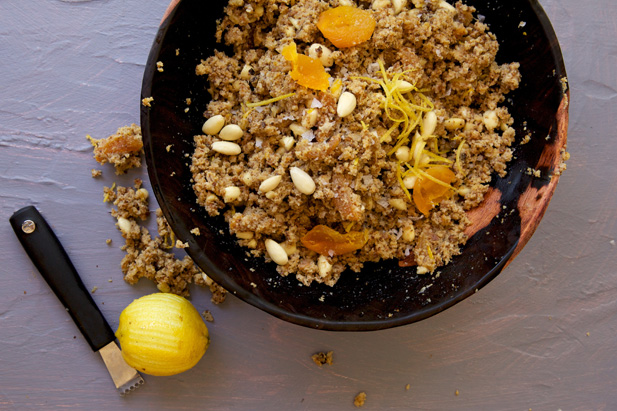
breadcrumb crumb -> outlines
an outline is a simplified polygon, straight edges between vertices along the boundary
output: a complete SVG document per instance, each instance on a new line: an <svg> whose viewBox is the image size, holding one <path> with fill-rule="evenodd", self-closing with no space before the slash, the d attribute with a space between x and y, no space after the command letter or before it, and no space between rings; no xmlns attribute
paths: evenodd
<svg viewBox="0 0 617 411"><path fill-rule="evenodd" d="M147 97L143 99L142 100L142 105L146 107L151 107L151 103L153 102L154 98L152 97Z"/></svg>
<svg viewBox="0 0 617 411"><path fill-rule="evenodd" d="M91 174L92 178L96 178L101 176L102 174L102 170L91 169Z"/></svg>
<svg viewBox="0 0 617 411"><path fill-rule="evenodd" d="M333 351L329 351L325 353L323 352L319 352L311 356L312 360L320 367L325 364L330 365L334 364L333 363Z"/></svg>
<svg viewBox="0 0 617 411"><path fill-rule="evenodd" d="M358 407L363 407L365 403L366 399L367 396L365 392L359 392L354 399L354 406Z"/></svg>
<svg viewBox="0 0 617 411"><path fill-rule="evenodd" d="M93 152L95 160L101 164L109 163L114 165L116 174L123 174L129 169L141 166L141 159L140 157L143 152L143 144L140 126L133 124L130 126L120 127L115 134L103 139L95 139L88 135L86 137L91 143L94 148Z"/></svg>

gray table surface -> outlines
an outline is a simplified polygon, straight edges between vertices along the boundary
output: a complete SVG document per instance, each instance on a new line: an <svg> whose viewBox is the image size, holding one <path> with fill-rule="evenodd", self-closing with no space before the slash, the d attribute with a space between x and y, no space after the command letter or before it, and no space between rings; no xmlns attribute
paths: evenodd
<svg viewBox="0 0 617 411"><path fill-rule="evenodd" d="M199 310L211 309L216 322L209 324L213 343L203 360L191 371L172 377L147 377L145 387L125 398L118 397L100 357L91 351L78 330L26 256L7 222L10 215L23 205L34 204L47 216L89 289L99 287L93 297L115 330L121 310L136 297L156 291L146 280L134 287L125 284L119 267L121 238L102 198L103 185L127 184L141 176L149 189L145 167L118 178L107 166L101 179L92 179L90 170L96 167L86 133L100 139L114 132L117 127L139 122L139 96L144 65L167 1L117 0L0 0L0 220L0 409L120 409L299 409L322 410L354 409L352 399L361 390L368 394L365 410L410 409L435 410L617 410L617 161L617 107L617 1L542 0L560 40L571 85L569 147L572 157L544 218L531 241L511 265L484 289L455 307L422 322L385 331L365 333L335 333L307 329L278 320L232 297L221 306L213 306L208 292L194 287L192 301ZM319 350L334 350L335 364L318 369L309 356Z"/></svg>

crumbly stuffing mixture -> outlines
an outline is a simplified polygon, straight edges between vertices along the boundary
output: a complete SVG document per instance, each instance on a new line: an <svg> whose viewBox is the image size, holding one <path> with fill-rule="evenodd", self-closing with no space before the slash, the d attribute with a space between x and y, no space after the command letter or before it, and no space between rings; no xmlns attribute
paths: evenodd
<svg viewBox="0 0 617 411"><path fill-rule="evenodd" d="M142 186L141 179L136 179L134 187L104 187L105 199L115 206L110 214L118 220L117 226L127 242L120 248L127 253L121 263L121 267L125 281L131 284L136 284L139 279L143 277L147 278L155 283L160 291L172 293L183 296L189 296L188 285L193 282L198 285L208 287L212 293L212 303L221 304L226 298L226 291L213 281L196 266L189 256L179 259L169 250L173 248L175 237L160 209L156 209L156 216L158 236L153 238L147 228L140 225L137 221L146 219L149 214L148 201L148 193Z"/></svg>
<svg viewBox="0 0 617 411"><path fill-rule="evenodd" d="M512 117L502 105L505 94L519 86L518 62L499 65L494 61L499 45L487 25L474 18L474 9L459 2L455 7L446 7L438 0L414 1L395 11L392 1L350 2L355 6L369 11L377 24L370 40L353 47L337 49L315 26L322 12L341 3L337 0L306 0L295 2L280 0L250 0L230 3L218 26L217 39L233 47L233 56L218 51L196 67L196 74L206 76L212 98L204 115L209 120L221 115L224 123L240 127L242 135L230 133L222 140L214 120L196 137L191 169L198 202L213 216L223 214L239 244L248 248L251 254L275 261L280 275L293 275L306 286L315 281L333 286L346 268L359 272L365 262L397 258L402 265L417 265L418 274L428 273L449 262L467 239L463 231L469 223L466 212L482 202L493 173L504 177L515 135ZM397 77L413 87L417 104L428 104L437 122L425 138L427 149L417 156L425 164L443 164L453 176L446 196L437 197L428 214L416 203L414 187L431 179L417 170L416 179L402 180L402 172L414 167L398 157L398 148L417 140L413 133L424 133L421 120L405 142L398 141L404 130L392 126L396 122L384 111L388 98L379 82ZM298 54L311 55L311 45L317 57L323 57L331 86L325 92L301 86L289 75L295 63L282 55L284 48L295 42ZM343 253L319 253L307 248L301 240L319 224L343 233L366 233L365 243L359 250ZM341 116L339 99L347 92L354 95L357 103L345 105L352 111ZM292 179L290 169L301 169L304 186ZM262 183L273 177L280 178L273 189L263 189ZM423 118L429 117L424 105Z"/></svg>
<svg viewBox="0 0 617 411"><path fill-rule="evenodd" d="M140 126L133 124L129 126L120 127L115 134L103 139L97 139L87 136L94 148L94 159L101 164L110 163L114 165L116 174L123 174L129 169L141 166L141 155L143 151L143 144Z"/></svg>
<svg viewBox="0 0 617 411"><path fill-rule="evenodd" d="M319 366L321 366L325 364L330 365L334 364L333 363L333 351L330 351L326 352L319 352L311 356L312 360Z"/></svg>
<svg viewBox="0 0 617 411"><path fill-rule="evenodd" d="M361 392L357 394L354 399L354 406L359 407L357 408L364 406L366 399L367 396L365 392Z"/></svg>

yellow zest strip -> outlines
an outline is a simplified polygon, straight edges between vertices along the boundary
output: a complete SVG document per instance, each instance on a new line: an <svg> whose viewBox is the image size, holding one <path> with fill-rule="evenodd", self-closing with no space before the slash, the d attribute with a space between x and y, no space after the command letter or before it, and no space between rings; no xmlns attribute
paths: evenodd
<svg viewBox="0 0 617 411"><path fill-rule="evenodd" d="M368 126L365 122L361 120L360 122L361 122L362 127L363 131L369 130L368 129L369 127Z"/></svg>
<svg viewBox="0 0 617 411"><path fill-rule="evenodd" d="M449 159L436 154L432 152L427 150L423 150L423 154L427 155L429 157L436 162L443 162L447 164L451 164L454 162L453 161Z"/></svg>
<svg viewBox="0 0 617 411"><path fill-rule="evenodd" d="M430 258L432 261L434 258L434 256L431 248L430 245L427 244L427 251Z"/></svg>
<svg viewBox="0 0 617 411"><path fill-rule="evenodd" d="M398 162L397 163L397 173L396 171L397 179L409 200L409 201L413 201L411 195L409 191L405 186L403 180L400 161Z"/></svg>
<svg viewBox="0 0 617 411"><path fill-rule="evenodd" d="M344 228L346 232L350 232L351 228L353 227L355 223L354 221L352 221L348 222L348 223L344 225Z"/></svg>
<svg viewBox="0 0 617 411"><path fill-rule="evenodd" d="M455 188L448 184L434 177L418 168L414 167L409 169L411 170L410 171L416 175L416 176L426 178L442 186L450 189L453 190L457 193L459 193L459 191Z"/></svg>
<svg viewBox="0 0 617 411"><path fill-rule="evenodd" d="M463 147L465 144L466 143L464 139L463 139L456 150L455 166L458 172L461 173L462 173L462 168L460 160L460 157Z"/></svg>
<svg viewBox="0 0 617 411"><path fill-rule="evenodd" d="M297 93L293 92L287 94L276 97L269 99L253 103L246 103L246 106L250 108L267 105L293 96Z"/></svg>

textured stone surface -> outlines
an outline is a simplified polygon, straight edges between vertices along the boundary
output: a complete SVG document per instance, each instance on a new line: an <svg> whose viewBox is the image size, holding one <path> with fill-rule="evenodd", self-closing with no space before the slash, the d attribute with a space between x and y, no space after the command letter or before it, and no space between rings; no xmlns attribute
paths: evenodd
<svg viewBox="0 0 617 411"><path fill-rule="evenodd" d="M572 158L542 222L528 245L508 268L479 293L439 315L419 323L385 331L365 333L338 333L314 331L280 321L230 296L222 306L212 306L208 291L194 288L192 300L199 311L210 310L216 321L210 324L212 347L196 368L172 378L148 377L146 385L125 399L118 397L99 356L91 351L74 324L26 256L8 225L8 217L20 207L34 203L50 222L89 289L99 287L93 297L115 330L121 310L135 298L157 290L145 282L132 287L124 283L119 267L121 238L102 198L102 187L114 183L128 185L139 176L149 188L145 167L118 178L110 167L95 164L86 134L99 138L109 136L120 126L139 122L139 97L144 64L167 2L134 0L75 1L4 0L0 2L0 222L0 272L3 282L0 292L0 409L49 409L55 407L79 409L303 409L328 410L353 409L353 397L362 390L368 394L365 409L553 410L616 409L617 334L617 184L616 104L617 3L612 1L541 0L560 40L571 87L569 146ZM334 365L317 367L310 358L315 351L334 351ZM103 169L103 177L92 179L90 169Z"/></svg>

